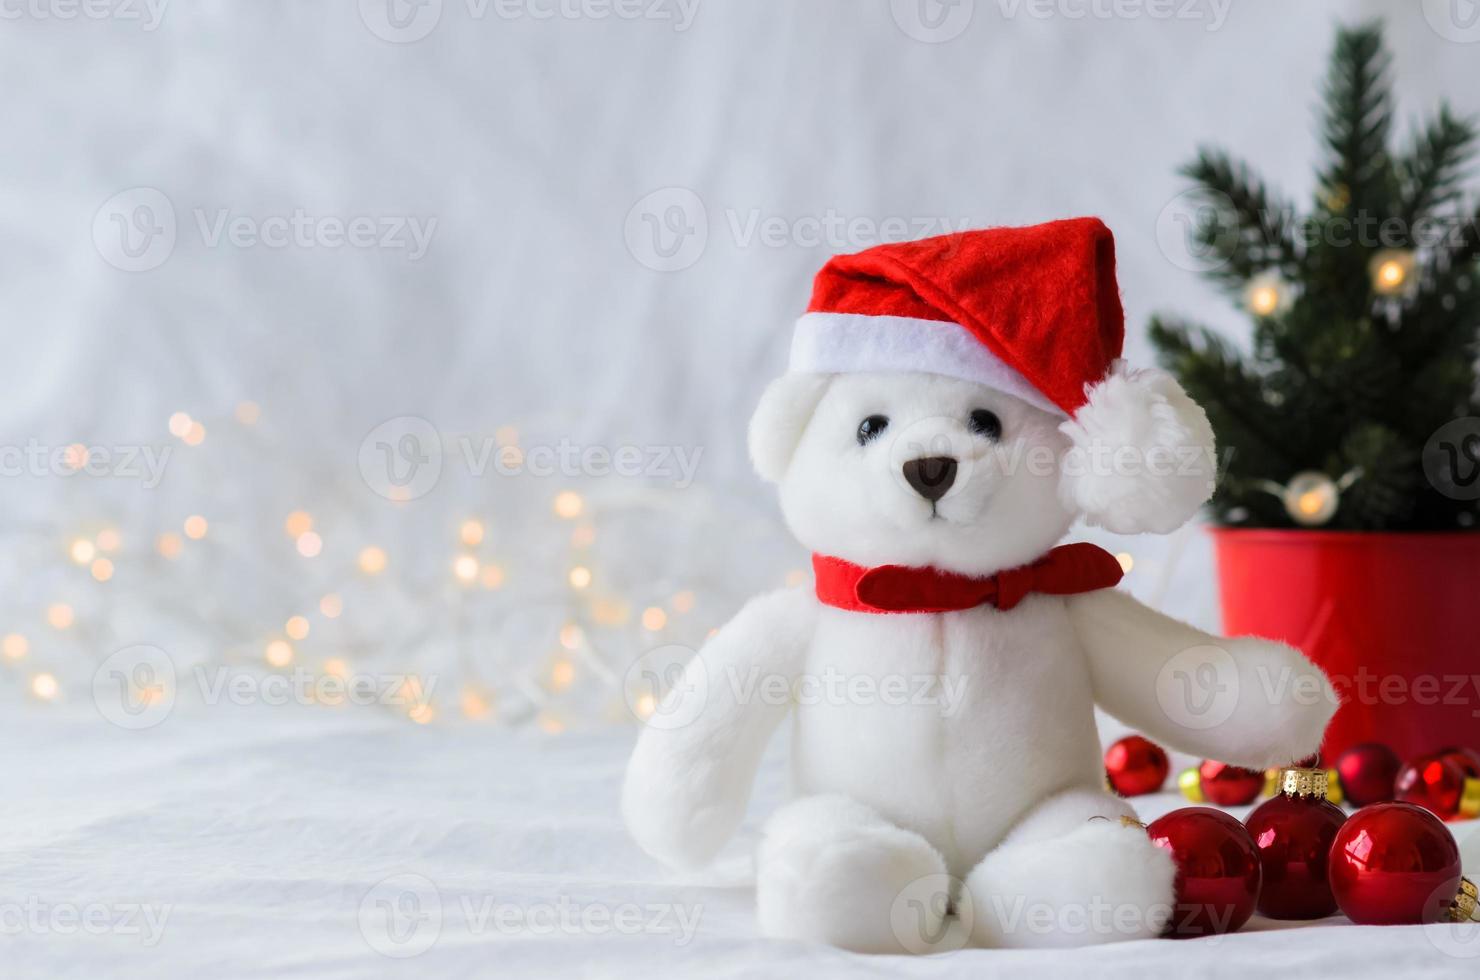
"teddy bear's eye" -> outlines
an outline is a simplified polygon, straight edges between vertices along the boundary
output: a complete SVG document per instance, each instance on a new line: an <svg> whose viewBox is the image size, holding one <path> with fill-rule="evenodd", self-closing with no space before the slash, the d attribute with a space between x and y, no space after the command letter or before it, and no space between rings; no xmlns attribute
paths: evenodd
<svg viewBox="0 0 1480 980"><path fill-rule="evenodd" d="M886 416L878 415L871 415L862 420L857 431L857 440L860 446L864 445L875 438L887 428L889 420Z"/></svg>
<svg viewBox="0 0 1480 980"><path fill-rule="evenodd" d="M971 412L969 419L969 424L972 431L977 434L993 440L999 439L1002 431L1001 421L995 413L985 409L978 409Z"/></svg>

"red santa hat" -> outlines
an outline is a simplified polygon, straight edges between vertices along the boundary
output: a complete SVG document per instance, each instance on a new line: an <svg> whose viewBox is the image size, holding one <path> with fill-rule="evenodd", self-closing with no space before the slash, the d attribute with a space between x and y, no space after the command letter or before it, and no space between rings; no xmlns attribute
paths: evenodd
<svg viewBox="0 0 1480 980"><path fill-rule="evenodd" d="M1066 502L1095 522L1120 533L1170 530L1184 523L1211 494L1214 468L1213 436L1204 413L1164 371L1127 369L1121 359L1125 320L1116 281L1113 235L1097 218L1075 218L1027 227L979 230L878 247L832 258L816 277L811 303L795 328L790 365L792 372L825 373L922 371L979 382L1066 418L1061 428L1072 439L1062 489Z"/></svg>

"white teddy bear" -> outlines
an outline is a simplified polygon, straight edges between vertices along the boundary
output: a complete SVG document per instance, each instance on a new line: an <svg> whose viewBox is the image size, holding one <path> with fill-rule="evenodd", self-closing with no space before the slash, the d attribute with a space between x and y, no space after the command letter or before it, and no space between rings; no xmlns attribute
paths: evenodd
<svg viewBox="0 0 1480 980"><path fill-rule="evenodd" d="M754 598L691 661L659 713L686 723L647 727L630 761L621 804L631 834L651 856L685 868L708 862L742 822L758 762L772 733L790 713L794 799L769 817L757 855L758 922L764 935L820 941L863 952L928 952L956 928L958 946L1068 946L1158 936L1172 913L1175 868L1168 854L1152 845L1124 801L1106 792L1094 707L1181 751L1252 767L1288 764L1315 751L1337 702L1325 677L1292 647L1262 639L1221 639L1159 614L1112 587L1121 575L1115 559L1087 543L1054 548L1078 517L1120 533L1177 529L1208 499L1215 474L1212 433L1202 410L1162 371L1129 371L1119 359L1124 330L1109 229L1090 218L947 235L833 258L818 276L810 310L797 324L789 372L768 387L749 427L751 455L760 475L778 485L787 526L814 554L816 584ZM762 697L772 679L795 697Z"/></svg>

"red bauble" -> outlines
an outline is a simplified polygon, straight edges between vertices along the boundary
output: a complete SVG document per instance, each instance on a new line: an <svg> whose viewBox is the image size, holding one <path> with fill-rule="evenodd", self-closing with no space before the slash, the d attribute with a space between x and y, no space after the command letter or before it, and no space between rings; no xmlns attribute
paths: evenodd
<svg viewBox="0 0 1480 980"><path fill-rule="evenodd" d="M1399 772L1395 786L1398 800L1422 806L1444 820L1468 819L1480 815L1480 779L1473 779L1467 776L1465 767L1452 758L1434 754L1411 761Z"/></svg>
<svg viewBox="0 0 1480 980"><path fill-rule="evenodd" d="M1177 904L1165 934L1178 937L1202 936L1235 931L1247 922L1255 908L1262 875L1259 856L1251 836L1240 822L1224 812L1208 807L1193 807L1176 810L1151 823L1146 831L1154 844L1170 851L1177 865L1176 888Z"/></svg>
<svg viewBox="0 0 1480 980"><path fill-rule="evenodd" d="M1337 834L1330 852L1329 880L1341 910L1355 923L1376 925L1433 923L1445 920L1462 880L1459 848L1443 823L1426 809L1406 803L1386 803L1369 806L1351 817Z"/></svg>
<svg viewBox="0 0 1480 980"><path fill-rule="evenodd" d="M1208 760L1201 763L1198 768L1200 792L1204 800L1222 806L1246 805L1258 798L1266 782L1265 772L1241 768L1217 761Z"/></svg>
<svg viewBox="0 0 1480 980"><path fill-rule="evenodd" d="M1394 800L1396 778L1402 765L1397 755L1387 746L1377 743L1366 743L1349 748L1337 759L1336 768L1344 797L1356 807Z"/></svg>
<svg viewBox="0 0 1480 980"><path fill-rule="evenodd" d="M1327 878L1328 857L1333 839L1346 818L1343 811L1320 795L1297 796L1283 793L1259 805L1247 818L1246 825L1260 854L1263 878L1258 907L1260 913L1273 919L1313 919L1327 916L1336 911L1336 903ZM1325 781L1322 773L1319 786L1312 780L1309 792L1325 794Z"/></svg>
<svg viewBox="0 0 1480 980"><path fill-rule="evenodd" d="M1480 779L1480 753L1473 749L1458 747L1448 747L1439 751L1436 755L1446 758L1460 766L1468 778Z"/></svg>
<svg viewBox="0 0 1480 980"><path fill-rule="evenodd" d="M1164 750L1144 737L1133 735L1118 740L1109 747L1104 756L1107 778L1115 792L1123 796L1142 795L1159 791L1168 776L1170 763Z"/></svg>

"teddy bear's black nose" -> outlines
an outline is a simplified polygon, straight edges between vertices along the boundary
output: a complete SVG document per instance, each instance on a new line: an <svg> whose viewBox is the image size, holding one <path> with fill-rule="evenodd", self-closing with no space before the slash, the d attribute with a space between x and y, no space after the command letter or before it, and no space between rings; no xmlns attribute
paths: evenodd
<svg viewBox="0 0 1480 980"><path fill-rule="evenodd" d="M910 486L923 497L933 503L945 496L953 484L957 474L957 459L950 457L925 457L908 461L903 464L903 475Z"/></svg>

